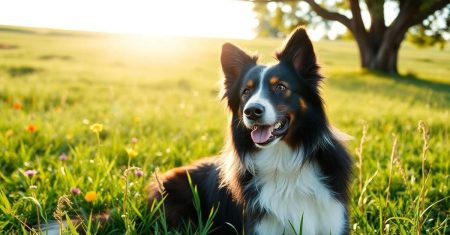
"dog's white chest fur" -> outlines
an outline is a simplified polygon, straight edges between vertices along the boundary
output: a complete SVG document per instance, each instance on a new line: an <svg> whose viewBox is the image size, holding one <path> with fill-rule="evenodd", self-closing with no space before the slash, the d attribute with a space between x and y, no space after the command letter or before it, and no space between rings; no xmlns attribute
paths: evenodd
<svg viewBox="0 0 450 235"><path fill-rule="evenodd" d="M270 148L261 150L260 152L251 156L250 161L246 162L247 169L256 173L252 183L257 187L259 195L255 202L251 206L258 206L265 209L268 213L264 216L260 222L256 224L255 231L258 235L271 234L299 234L300 225L303 216L303 234L309 235L318 234L341 234L345 225L345 210L344 205L332 197L332 193L321 181L322 176L317 166L313 163L306 163L301 167L302 152L293 152L284 142L280 142Z"/></svg>

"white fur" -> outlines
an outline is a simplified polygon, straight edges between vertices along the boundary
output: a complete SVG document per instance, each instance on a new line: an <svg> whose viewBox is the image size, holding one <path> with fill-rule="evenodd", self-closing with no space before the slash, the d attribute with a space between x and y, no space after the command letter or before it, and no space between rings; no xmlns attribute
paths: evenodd
<svg viewBox="0 0 450 235"><path fill-rule="evenodd" d="M261 122L268 124L274 124L277 120L277 115L274 107L273 106L263 94L263 89L264 79L265 75L269 68L268 66L261 71L258 89L250 98L247 102L244 108L244 111L249 105L257 103L261 105L265 108L265 111L262 119ZM252 121L248 119L244 114L243 116L244 124L250 129L252 125Z"/></svg>
<svg viewBox="0 0 450 235"><path fill-rule="evenodd" d="M343 142L349 141L354 139L354 137L348 134L343 132L335 127L331 126L333 127L330 127L332 133L335 138L340 141Z"/></svg>
<svg viewBox="0 0 450 235"><path fill-rule="evenodd" d="M303 234L341 234L344 228L345 214L345 209L343 205L332 197L332 193L321 181L323 176L317 166L313 163L306 163L302 165L302 161L304 156L301 148L299 151L293 151L288 145L283 142L278 142L274 147L262 149L257 153L250 156L251 161L246 162L247 169L254 174L253 183L259 192L259 196L254 204L248 206L258 206L264 208L268 213L255 227L256 233L260 235L269 234L292 234L299 233L300 223L303 215ZM297 231L292 230L290 223L292 224Z"/></svg>

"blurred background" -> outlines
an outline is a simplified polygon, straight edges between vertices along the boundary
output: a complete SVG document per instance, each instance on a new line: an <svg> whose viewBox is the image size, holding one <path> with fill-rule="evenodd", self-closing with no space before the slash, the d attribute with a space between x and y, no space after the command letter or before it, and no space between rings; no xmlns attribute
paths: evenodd
<svg viewBox="0 0 450 235"><path fill-rule="evenodd" d="M59 199L64 196L74 204L59 212L72 216L89 217L90 212L112 211L109 225L83 227L94 233L144 233L148 231L164 231L164 220L155 217L145 204L144 186L157 168L163 171L221 151L227 135L227 111L218 97L222 75L219 60L221 44L231 42L254 54L260 54L260 63L274 63L273 54L293 28L304 24L313 42L325 79L321 89L331 124L354 137L347 145L355 160L355 179L352 187L351 228L355 234L449 234L450 202L449 198L450 64L450 0L366 0L236 1L214 0L205 1L41 0L2 1L0 11L0 212L0 230L4 233L39 232L34 226L55 219ZM123 177L125 173L137 167L142 172ZM101 131L90 128L94 124L102 124ZM196 233L193 226L181 233Z"/></svg>

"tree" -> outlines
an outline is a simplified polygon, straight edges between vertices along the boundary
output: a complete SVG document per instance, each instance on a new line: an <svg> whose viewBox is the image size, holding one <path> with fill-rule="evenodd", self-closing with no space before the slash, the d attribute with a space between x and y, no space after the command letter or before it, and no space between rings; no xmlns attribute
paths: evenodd
<svg viewBox="0 0 450 235"><path fill-rule="evenodd" d="M279 31L271 30L276 33L283 32L292 27L296 26L297 22L309 22L312 18L311 13L300 15L296 14L295 6L298 6L300 1L307 3L312 11L319 16L328 21L336 21L343 25L350 31L358 45L361 67L371 70L397 74L398 72L397 66L399 49L402 42L405 38L409 30L410 32L409 38L416 43L423 45L431 45L445 41L441 35L449 33L450 25L449 21L450 9L450 0L341 0L335 0L331 1L323 0L321 4L313 0L293 0L289 1L275 0L253 0L256 4L255 10L259 12L260 23L272 23L275 18L278 22L284 19L279 26ZM385 2L397 3L398 7L398 13L395 19L388 25L386 25L384 11ZM279 4L274 15L271 19L265 19L261 18L265 14L262 10L261 4L265 5L270 2L276 2ZM363 21L362 12L362 6L370 15L370 26L366 28ZM333 9L328 9L325 3L331 4ZM440 19L440 26L436 26L436 19ZM282 16L283 8L288 9L283 12L288 14ZM292 12L288 11L291 7Z"/></svg>

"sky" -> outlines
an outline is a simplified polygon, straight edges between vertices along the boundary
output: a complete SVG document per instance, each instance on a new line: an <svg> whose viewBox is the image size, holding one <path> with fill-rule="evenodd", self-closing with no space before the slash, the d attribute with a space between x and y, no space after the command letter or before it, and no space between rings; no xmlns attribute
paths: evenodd
<svg viewBox="0 0 450 235"><path fill-rule="evenodd" d="M255 28L259 25L251 2L234 0L6 0L1 2L0 13L0 25L11 25L89 31L121 33L152 36L177 36L231 38L251 39L256 36ZM318 40L326 34L332 38L345 32L345 27L338 23L334 22L330 31L326 32L325 28L307 29L311 40ZM397 7L394 2L386 1L385 6L386 23L389 24L396 16L398 12ZM363 4L362 16L366 26L370 26L370 17ZM310 8L304 1L300 7L306 11ZM269 3L268 8L275 8L277 3Z"/></svg>
<svg viewBox="0 0 450 235"><path fill-rule="evenodd" d="M220 0L191 0L187 1L179 0L59 0L6 0L1 3L0 14L0 25L10 25L79 30L136 34L154 36L185 36L218 37L252 39L255 35L255 27L259 24L252 10L252 3L242 1Z"/></svg>

